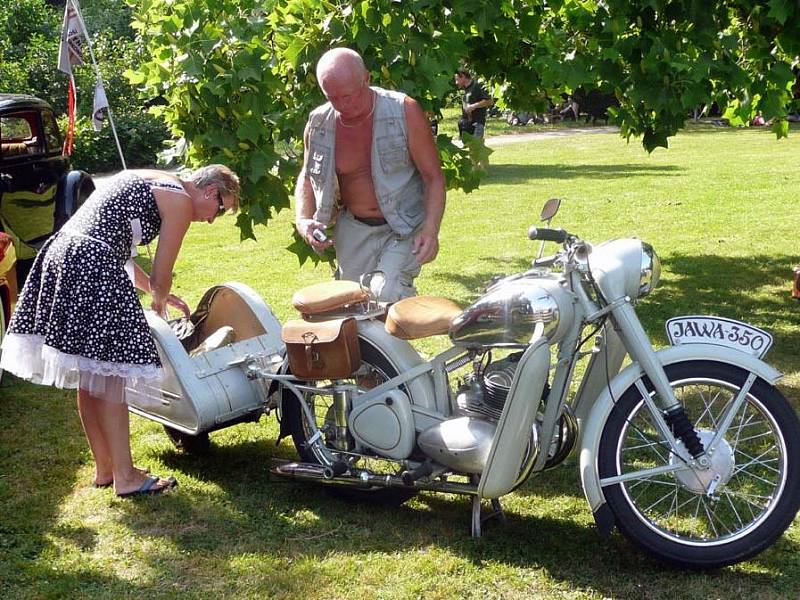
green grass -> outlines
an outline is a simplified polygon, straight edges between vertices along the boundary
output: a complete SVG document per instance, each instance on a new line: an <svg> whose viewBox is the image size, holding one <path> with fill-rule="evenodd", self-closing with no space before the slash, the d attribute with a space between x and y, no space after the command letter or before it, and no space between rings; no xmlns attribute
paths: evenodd
<svg viewBox="0 0 800 600"><path fill-rule="evenodd" d="M289 443L276 447L277 427L274 418L213 433L214 450L204 458L183 455L173 449L158 425L134 416L131 441L137 463L179 478L180 486L172 496L122 502L107 490L92 490L90 457L82 436L72 394L25 384L6 374L0 394L0 598L389 598L796 598L800 587L800 521L771 549L747 563L706 574L679 572L648 558L617 535L600 539L581 491L575 462L533 479L504 500L510 522L500 527L487 527L481 540L469 538L469 501L460 497L424 493L400 509L348 504L331 498L317 486L275 480L267 474L270 458L294 456ZM627 145L615 134L576 135L496 147L483 187L473 194L449 193L439 258L418 279L420 293L446 295L465 306L493 274L523 270L538 247L524 235L547 197L558 196L564 200L555 223L592 241L635 235L653 244L663 261L662 285L639 306L646 328L658 345L665 345L663 321L679 314L717 314L745 320L774 332L776 344L768 359L787 374L781 388L797 406L800 401L799 307L789 297L791 266L800 262L797 164L800 148L798 130L781 142L762 130L700 130L675 137L670 148L647 155L636 142ZM247 283L260 292L282 320L292 316L290 297L295 288L330 277L325 268L298 270L296 259L285 252L291 215L285 210L252 242L240 243L233 216L192 227L177 265L175 291L194 304L209 286L231 278ZM427 354L445 347L442 339L421 344Z"/></svg>

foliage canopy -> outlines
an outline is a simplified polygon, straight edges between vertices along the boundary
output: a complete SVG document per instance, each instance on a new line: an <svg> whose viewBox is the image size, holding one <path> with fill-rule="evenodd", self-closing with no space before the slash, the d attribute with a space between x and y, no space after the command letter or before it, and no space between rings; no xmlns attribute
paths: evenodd
<svg viewBox="0 0 800 600"><path fill-rule="evenodd" d="M667 144L693 108L716 102L735 126L760 111L779 137L785 135L800 51L800 5L794 0L644 0L498 0L365 0L354 2L319 0L142 0L137 6L134 24L147 45L149 59L126 74L149 95L165 97L166 104L156 107L182 142L175 150L185 152L189 163L225 162L242 174L244 209L237 220L244 237L253 237L253 224L266 224L274 210L287 207L300 160L302 131L308 112L324 100L314 80L315 60L330 47L347 45L361 52L375 84L407 92L435 116L443 106L456 68L464 61L492 84L496 95L505 106L528 109L559 93L581 87L614 93L620 105L614 115L625 138L640 138L648 151ZM449 186L471 191L479 182L467 149L461 151L442 135L437 141Z"/></svg>

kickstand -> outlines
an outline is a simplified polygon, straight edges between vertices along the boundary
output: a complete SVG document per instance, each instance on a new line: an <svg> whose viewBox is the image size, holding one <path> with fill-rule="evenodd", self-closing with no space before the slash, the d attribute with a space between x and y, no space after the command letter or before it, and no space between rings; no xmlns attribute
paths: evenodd
<svg viewBox="0 0 800 600"><path fill-rule="evenodd" d="M497 519L502 523L506 523L506 518L501 505L499 499L491 499L492 512L484 516L481 515L481 497L477 495L472 497L472 512L471 537L476 538L481 537L481 524L486 521L493 519Z"/></svg>

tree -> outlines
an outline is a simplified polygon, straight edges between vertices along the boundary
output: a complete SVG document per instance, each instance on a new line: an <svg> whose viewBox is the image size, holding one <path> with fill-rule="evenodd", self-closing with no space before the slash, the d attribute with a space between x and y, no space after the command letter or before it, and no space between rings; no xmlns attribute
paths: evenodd
<svg viewBox="0 0 800 600"><path fill-rule="evenodd" d="M150 96L164 96L166 104L155 109L165 117L189 163L224 162L243 174L243 210L237 221L244 237L253 237L253 224L266 224L274 211L287 207L300 160L302 131L309 109L323 101L314 76L315 60L329 47L347 45L361 52L376 84L406 91L433 115L440 112L456 68L465 58L476 72L488 78L506 105L520 108L581 86L612 91L621 105L614 114L625 138L640 137L648 152L662 145L681 128L690 109L716 101L734 124L746 121L757 111L774 120L777 136L787 135L786 113L800 48L800 8L793 0L643 0L498 0L365 0L358 2L322 0L142 0L134 22L152 58L126 74ZM469 153L485 151L479 143L461 151L442 135L437 141L449 186L472 190L478 184Z"/></svg>

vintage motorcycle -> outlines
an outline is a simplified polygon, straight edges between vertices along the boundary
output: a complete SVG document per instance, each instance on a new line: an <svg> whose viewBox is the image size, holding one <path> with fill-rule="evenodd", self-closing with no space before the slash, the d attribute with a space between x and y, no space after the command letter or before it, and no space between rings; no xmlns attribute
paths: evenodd
<svg viewBox="0 0 800 600"><path fill-rule="evenodd" d="M564 230L531 227L529 239L556 242L562 247L551 257L537 258L529 271L494 280L475 303L463 310L447 299L429 296L407 298L387 308L373 301L380 274L355 282L329 282L298 291L293 302L304 318L284 324L278 340L278 324L266 305L240 284L219 287L204 299L192 335L207 325L206 335L232 314L241 322L247 312L258 315L244 341L213 348L188 363L172 329L154 317L150 323L174 379L154 395L157 410L135 399L131 410L163 423L177 440L196 439L211 429L254 418L275 407L281 411L281 436L291 436L301 460L277 462L273 474L332 485L343 494L399 503L424 490L472 496L472 534L477 537L486 518L503 517L499 499L527 481L531 475L561 464L574 450L578 453L583 489L601 533L609 533L616 525L625 536L662 560L695 568L714 568L748 559L773 544L790 525L800 506L800 424L793 408L775 386L782 374L761 360L773 341L768 332L722 317L690 316L670 319L666 327L671 346L656 352L637 316L634 303L653 291L660 277L660 262L651 246L637 239L619 239L593 245ZM453 346L427 361L409 341L435 335L449 335ZM570 393L578 361L589 358L574 395ZM214 297L221 295L242 305L214 311ZM558 201L548 201L541 215L548 224L558 209ZM482 517L483 500L489 500L493 510Z"/></svg>

